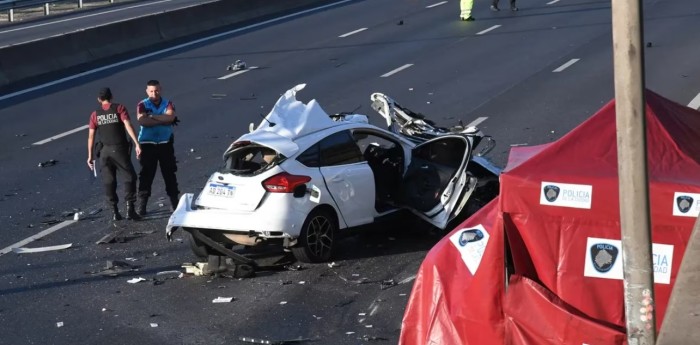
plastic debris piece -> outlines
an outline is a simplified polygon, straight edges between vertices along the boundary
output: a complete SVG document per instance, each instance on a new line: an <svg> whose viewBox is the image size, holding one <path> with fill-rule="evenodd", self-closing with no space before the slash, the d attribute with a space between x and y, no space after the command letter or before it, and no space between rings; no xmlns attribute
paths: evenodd
<svg viewBox="0 0 700 345"><path fill-rule="evenodd" d="M299 281L299 284L303 285L304 284L307 282L303 281Z"/></svg>
<svg viewBox="0 0 700 345"><path fill-rule="evenodd" d="M372 325L368 325L370 324L364 326L367 328L371 328L374 326Z"/></svg>
<svg viewBox="0 0 700 345"><path fill-rule="evenodd" d="M63 327L64 325L64 323L62 322L57 322L56 324L57 328Z"/></svg>
<svg viewBox="0 0 700 345"><path fill-rule="evenodd" d="M227 71L237 71L241 70L246 69L246 64L244 61L240 60L236 60L234 63L228 66L227 67Z"/></svg>
<svg viewBox="0 0 700 345"><path fill-rule="evenodd" d="M408 294L404 293L400 293L402 294L399 294L399 296L405 296Z"/></svg>
<svg viewBox="0 0 700 345"><path fill-rule="evenodd" d="M281 300L280 305L284 305L288 303L287 301L282 301Z"/></svg>
<svg viewBox="0 0 700 345"><path fill-rule="evenodd" d="M232 297L217 297L217 298L212 300L212 303L229 303L235 299Z"/></svg>
<svg viewBox="0 0 700 345"><path fill-rule="evenodd" d="M127 261L129 261L133 262L139 260L136 258L129 257L124 259Z"/></svg>
<svg viewBox="0 0 700 345"><path fill-rule="evenodd" d="M150 325L153 329L154 328L158 327L158 324L156 323L150 323Z"/></svg>
<svg viewBox="0 0 700 345"><path fill-rule="evenodd" d="M146 281L147 280L141 277L137 277L139 278L134 278L127 281L129 283L133 284L138 283L144 281Z"/></svg>
<svg viewBox="0 0 700 345"><path fill-rule="evenodd" d="M367 314L365 313L360 313L357 315L361 316L365 316Z"/></svg>
<svg viewBox="0 0 700 345"><path fill-rule="evenodd" d="M349 335L355 334L355 332L351 331L349 331L344 334Z"/></svg>
<svg viewBox="0 0 700 345"><path fill-rule="evenodd" d="M328 267L330 268L339 267L340 265L335 262L330 262L332 263L328 263Z"/></svg>
<svg viewBox="0 0 700 345"><path fill-rule="evenodd" d="M47 161L41 162L38 165L38 167L44 168L42 167L47 167L55 165L59 161L55 160L52 159Z"/></svg>
<svg viewBox="0 0 700 345"><path fill-rule="evenodd" d="M18 254L29 253L34 253L50 251L61 250L69 248L72 246L72 243L68 243L70 244L67 244L52 246L43 247L29 248L22 247L18 248L12 248L13 252Z"/></svg>
<svg viewBox="0 0 700 345"><path fill-rule="evenodd" d="M185 274L192 274L196 276L203 276L204 274L203 272L207 271L208 264L205 262L200 262L193 264L189 263L185 263L181 266L185 269Z"/></svg>

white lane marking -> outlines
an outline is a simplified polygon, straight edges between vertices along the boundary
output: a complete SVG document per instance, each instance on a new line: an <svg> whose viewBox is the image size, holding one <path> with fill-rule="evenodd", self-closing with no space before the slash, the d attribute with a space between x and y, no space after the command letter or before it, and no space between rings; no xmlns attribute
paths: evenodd
<svg viewBox="0 0 700 345"><path fill-rule="evenodd" d="M34 143L31 145L41 145L52 141L71 134L81 131L88 128L88 124L80 127L67 131L49 138Z"/></svg>
<svg viewBox="0 0 700 345"><path fill-rule="evenodd" d="M225 36L282 21L309 13L336 6L345 3L355 1L353 0L342 0L333 3L309 9L268 20L214 35L202 38L175 46L112 64L94 69L40 85L1 96L0 101L12 98L31 92L49 87L79 78L107 70L124 65L150 58L159 55L219 38Z"/></svg>
<svg viewBox="0 0 700 345"><path fill-rule="evenodd" d="M481 123L488 119L488 117L479 117L473 121L465 126L465 128L468 128L473 126L477 126Z"/></svg>
<svg viewBox="0 0 700 345"><path fill-rule="evenodd" d="M251 66L249 68L237 71L232 73L218 78L219 80L223 80L239 75L258 68L257 66Z"/></svg>
<svg viewBox="0 0 700 345"><path fill-rule="evenodd" d="M571 59L571 60L552 71L556 73L561 72L566 69L580 60L581 59Z"/></svg>
<svg viewBox="0 0 700 345"><path fill-rule="evenodd" d="M388 77L399 72L412 66L414 65L412 64L407 64L393 70L382 75L380 76L383 77Z"/></svg>
<svg viewBox="0 0 700 345"><path fill-rule="evenodd" d="M431 8L439 6L447 3L447 1L444 1L436 3L426 6L426 8Z"/></svg>
<svg viewBox="0 0 700 345"><path fill-rule="evenodd" d="M477 35L481 35L496 29L502 26L503 25L495 25L487 29L481 31L475 34Z"/></svg>
<svg viewBox="0 0 700 345"><path fill-rule="evenodd" d="M700 94L698 94L688 105L688 107L698 110L700 110Z"/></svg>
<svg viewBox="0 0 700 345"><path fill-rule="evenodd" d="M137 5L106 11L75 17L59 20L38 24L0 31L0 34L17 31L39 27L49 25L65 22L86 18L95 16L117 12L156 4L173 1L174 0L160 0L162 1L151 2L144 4Z"/></svg>
<svg viewBox="0 0 700 345"><path fill-rule="evenodd" d="M547 3L546 4L546 5L550 5L558 2L561 0L553 0Z"/></svg>
<svg viewBox="0 0 700 345"><path fill-rule="evenodd" d="M340 38L344 38L360 32L367 30L369 28L361 28L338 36Z"/></svg>
<svg viewBox="0 0 700 345"><path fill-rule="evenodd" d="M48 229L42 231L36 234L16 243L1 250L0 251L0 256L11 252L13 248L18 248L23 246L38 239L48 235L58 230L76 222L78 222L74 220L69 220L58 224Z"/></svg>

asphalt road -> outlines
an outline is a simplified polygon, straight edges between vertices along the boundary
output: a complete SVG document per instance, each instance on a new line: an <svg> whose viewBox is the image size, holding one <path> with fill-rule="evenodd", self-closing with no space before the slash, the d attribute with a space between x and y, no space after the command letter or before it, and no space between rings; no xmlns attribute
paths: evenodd
<svg viewBox="0 0 700 345"><path fill-rule="evenodd" d="M86 167L85 129L49 141L45 140L86 125L99 86L111 86L117 101L127 104L132 112L144 93L146 79L160 79L165 96L173 100L182 123L176 129L176 152L179 162L178 176L182 192L198 192L208 175L220 164L220 155L230 142L247 131L249 122L259 123L282 92L300 82L309 84L299 95L304 100L316 98L328 113L357 109L380 125L379 117L369 107L369 95L377 90L445 125L481 121L480 127L499 143L490 158L504 167L510 145L550 143L574 128L613 97L610 1L518 1L521 11L492 13L482 4L477 4L474 22L458 22L458 1L358 0L260 26L31 91L0 96L0 222L3 226L1 249L53 226L41 222L65 220L61 213L102 207L101 185ZM149 209L156 211L157 218L138 223L120 222L128 237L125 243L98 245L94 243L112 229L103 212L64 227L26 246L31 247L73 243L73 248L57 252L0 255L0 344L142 343L233 344L242 336L270 339L312 338L321 344L396 343L413 277L428 249L439 239L420 222L407 216L346 234L335 261L339 266L303 265L303 269L262 272L254 279L188 277L155 283L156 272L172 270L194 259L184 241L166 242L164 232L168 212L160 204L165 191L158 177ZM647 87L672 100L697 107L700 88L697 36L700 31L700 2L689 0L645 1L646 73ZM139 269L112 279L94 274L109 260L127 260ZM227 78L226 67L238 58L259 68ZM213 298L236 297L232 303L213 304ZM405 282L383 290L382 281ZM53 159L56 165L40 168L36 164ZM126 283L135 276L149 280L136 284Z"/></svg>
<svg viewBox="0 0 700 345"><path fill-rule="evenodd" d="M0 27L0 48L24 43L49 37L77 31L130 19L174 10L217 0L138 0L79 10L77 9L59 14L47 16L32 16L21 22L5 23Z"/></svg>

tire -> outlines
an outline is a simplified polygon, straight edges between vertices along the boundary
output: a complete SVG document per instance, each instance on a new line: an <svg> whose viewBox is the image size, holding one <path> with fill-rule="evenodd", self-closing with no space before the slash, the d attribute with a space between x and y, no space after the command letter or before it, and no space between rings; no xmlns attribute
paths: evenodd
<svg viewBox="0 0 700 345"><path fill-rule="evenodd" d="M291 248L293 254L298 261L306 263L316 263L328 261L332 255L335 243L335 234L338 228L338 223L334 213L327 210L317 210L311 212L304 223L299 236L297 245Z"/></svg>
<svg viewBox="0 0 700 345"><path fill-rule="evenodd" d="M185 230L186 236L189 243L192 251L197 257L202 258L207 258L211 254L216 254L217 252L212 249L208 246L195 238L190 232Z"/></svg>

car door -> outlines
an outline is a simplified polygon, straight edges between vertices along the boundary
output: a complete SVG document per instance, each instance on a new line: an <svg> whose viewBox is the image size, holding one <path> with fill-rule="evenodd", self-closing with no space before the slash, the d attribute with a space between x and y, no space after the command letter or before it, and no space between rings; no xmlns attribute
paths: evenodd
<svg viewBox="0 0 700 345"><path fill-rule="evenodd" d="M427 221L440 228L445 228L448 222L458 214L464 204L461 200L470 194L466 187L473 188L473 180L467 175L467 166L470 159L472 141L469 137L460 135L444 135L417 145L412 151L410 160L401 187L402 205L410 209Z"/></svg>
<svg viewBox="0 0 700 345"><path fill-rule="evenodd" d="M326 185L348 227L371 223L374 219L375 184L372 171L368 163L363 160L361 152L348 130L344 130L330 135L319 142L320 156L320 171L324 178Z"/></svg>

